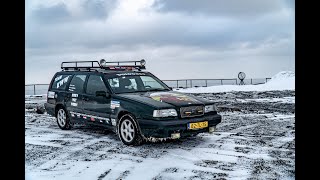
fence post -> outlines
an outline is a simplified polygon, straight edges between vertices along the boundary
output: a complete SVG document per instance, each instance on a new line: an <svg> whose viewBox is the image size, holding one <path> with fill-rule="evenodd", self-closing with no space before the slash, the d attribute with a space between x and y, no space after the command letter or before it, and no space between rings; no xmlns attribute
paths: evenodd
<svg viewBox="0 0 320 180"><path fill-rule="evenodd" d="M192 79L190 79L190 85L192 89Z"/></svg>
<svg viewBox="0 0 320 180"><path fill-rule="evenodd" d="M238 84L237 81L237 79L235 79L236 81L236 86Z"/></svg>
<svg viewBox="0 0 320 180"><path fill-rule="evenodd" d="M223 85L222 78L221 80L221 85Z"/></svg>
<svg viewBox="0 0 320 180"><path fill-rule="evenodd" d="M178 79L177 81L177 89L178 87Z"/></svg>
<svg viewBox="0 0 320 180"><path fill-rule="evenodd" d="M252 84L252 77L251 79L251 86Z"/></svg>
<svg viewBox="0 0 320 180"><path fill-rule="evenodd" d="M207 86L207 80L205 80L206 88Z"/></svg>
<svg viewBox="0 0 320 180"><path fill-rule="evenodd" d="M187 87L187 79L186 81L186 89Z"/></svg>
<svg viewBox="0 0 320 180"><path fill-rule="evenodd" d="M34 96L36 92L35 91L35 84L33 85L34 87Z"/></svg>

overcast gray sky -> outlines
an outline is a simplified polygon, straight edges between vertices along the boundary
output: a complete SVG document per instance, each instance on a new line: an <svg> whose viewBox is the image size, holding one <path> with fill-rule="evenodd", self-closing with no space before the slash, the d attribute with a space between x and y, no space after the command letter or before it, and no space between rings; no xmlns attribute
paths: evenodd
<svg viewBox="0 0 320 180"><path fill-rule="evenodd" d="M295 71L295 9L294 0L156 0L27 0L26 4L25 29L25 51L26 83L49 83L55 72L60 71L60 65L62 61L82 60L99 60L103 58L110 61L125 60L134 60L147 59L146 69L162 79L203 78L236 78L238 71L244 71L248 78L259 78L270 77L279 72L285 70Z"/></svg>

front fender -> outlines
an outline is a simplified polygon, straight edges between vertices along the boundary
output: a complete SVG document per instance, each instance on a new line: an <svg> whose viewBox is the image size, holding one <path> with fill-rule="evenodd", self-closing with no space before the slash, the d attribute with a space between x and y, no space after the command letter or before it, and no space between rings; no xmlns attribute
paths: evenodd
<svg viewBox="0 0 320 180"><path fill-rule="evenodd" d="M121 100L114 100L112 101L117 101L119 102L119 106L117 107L112 107L111 105L111 118L119 119L118 118L119 113L120 113L124 111L128 112L134 115L137 119L141 119L141 118L145 119L145 118L149 119L152 118L153 112L153 111L155 108L139 102L133 102Z"/></svg>

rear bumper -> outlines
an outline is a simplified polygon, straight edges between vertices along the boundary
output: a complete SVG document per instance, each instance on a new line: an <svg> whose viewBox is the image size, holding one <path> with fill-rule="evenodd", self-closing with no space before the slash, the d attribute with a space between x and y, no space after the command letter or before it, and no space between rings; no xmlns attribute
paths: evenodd
<svg viewBox="0 0 320 180"><path fill-rule="evenodd" d="M48 114L52 116L55 116L55 105L53 104L48 103L44 103L44 106Z"/></svg>
<svg viewBox="0 0 320 180"><path fill-rule="evenodd" d="M180 133L180 137L188 136L204 132L209 132L209 127L215 126L221 122L221 115L217 114L213 114L215 115L207 115L202 117L196 118L198 117L188 119L168 120L161 121L157 120L139 119L138 120L139 125L141 130L141 132L146 138L151 137L160 138L164 138L171 137L172 132L173 133ZM204 121L208 121L208 127L201 129L195 130L191 130L187 129L187 127L188 123L197 122L201 122Z"/></svg>

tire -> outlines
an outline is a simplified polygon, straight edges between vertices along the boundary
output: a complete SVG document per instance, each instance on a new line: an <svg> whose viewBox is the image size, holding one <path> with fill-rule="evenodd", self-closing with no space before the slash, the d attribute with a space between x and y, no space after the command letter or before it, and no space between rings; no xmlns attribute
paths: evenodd
<svg viewBox="0 0 320 180"><path fill-rule="evenodd" d="M57 123L60 129L64 130L68 130L71 129L70 120L70 119L67 112L64 107L59 107L57 111L56 117L57 119Z"/></svg>
<svg viewBox="0 0 320 180"><path fill-rule="evenodd" d="M126 145L130 145L137 146L142 144L143 140L142 136L137 127L137 125L135 119L130 115L128 114L121 117L118 124L118 134L121 141Z"/></svg>

